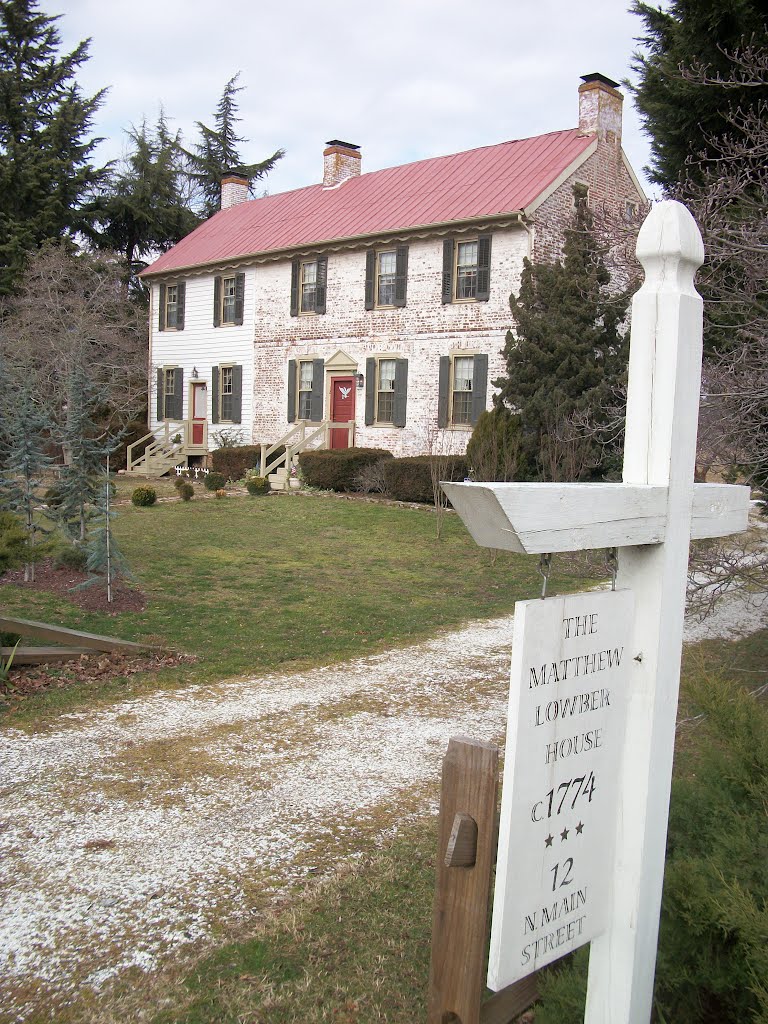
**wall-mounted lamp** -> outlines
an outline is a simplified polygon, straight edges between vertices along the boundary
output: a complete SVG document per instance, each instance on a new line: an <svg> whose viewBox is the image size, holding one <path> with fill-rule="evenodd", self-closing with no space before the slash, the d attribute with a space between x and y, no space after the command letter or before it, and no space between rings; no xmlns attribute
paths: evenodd
<svg viewBox="0 0 768 1024"><path fill-rule="evenodd" d="M365 379L363 373L357 373L355 376L357 388L358 390L362 390L364 386Z"/></svg>
<svg viewBox="0 0 768 1024"><path fill-rule="evenodd" d="M199 374L196 366L194 366L191 375L192 379L198 380L197 379L199 378Z"/></svg>

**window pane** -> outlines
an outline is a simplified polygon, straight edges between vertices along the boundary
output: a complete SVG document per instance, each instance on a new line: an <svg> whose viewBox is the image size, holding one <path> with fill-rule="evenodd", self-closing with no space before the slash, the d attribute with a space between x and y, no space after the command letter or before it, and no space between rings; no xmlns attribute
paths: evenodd
<svg viewBox="0 0 768 1024"><path fill-rule="evenodd" d="M300 371L300 390L311 390L313 379L313 365L312 361L303 361L299 363Z"/></svg>
<svg viewBox="0 0 768 1024"><path fill-rule="evenodd" d="M166 292L166 315L165 319L167 328L176 328L178 320L178 293L176 285L168 285Z"/></svg>
<svg viewBox="0 0 768 1024"><path fill-rule="evenodd" d="M232 394L233 371L232 367L222 367L221 372L221 394Z"/></svg>

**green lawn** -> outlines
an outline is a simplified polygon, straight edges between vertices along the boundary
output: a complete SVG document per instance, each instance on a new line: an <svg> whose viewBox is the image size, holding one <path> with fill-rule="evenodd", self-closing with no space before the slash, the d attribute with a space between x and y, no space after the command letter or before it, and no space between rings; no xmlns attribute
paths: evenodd
<svg viewBox="0 0 768 1024"><path fill-rule="evenodd" d="M2 598L6 613L156 644L197 656L198 662L141 679L132 676L131 692L153 686L209 681L287 667L325 664L416 640L467 620L511 612L515 601L539 593L538 559L501 553L493 562L488 551L477 547L456 515L446 516L442 539L436 538L434 511L322 496L233 497L202 500L200 489L192 503L168 502L145 508L123 505L114 529L139 585L150 600L144 612L115 615L85 613L67 599L17 585L3 587ZM80 695L77 688L36 697L21 713L22 717L95 698L92 688ZM556 569L569 570L568 562L556 559L551 591L576 588L583 582L572 565L567 576L558 578ZM103 696L111 700L115 688L105 687Z"/></svg>

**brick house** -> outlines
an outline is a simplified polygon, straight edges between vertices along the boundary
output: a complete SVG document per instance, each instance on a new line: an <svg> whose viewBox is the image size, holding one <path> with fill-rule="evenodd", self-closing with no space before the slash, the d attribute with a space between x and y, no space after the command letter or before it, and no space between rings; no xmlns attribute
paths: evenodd
<svg viewBox="0 0 768 1024"><path fill-rule="evenodd" d="M213 446L219 429L239 430L245 443L288 441L295 448L304 443L385 448L400 456L433 450L463 451L478 414L492 404L492 380L504 370L501 350L510 321L509 295L519 287L523 258L550 259L560 252L577 185L590 204L625 211L646 198L621 148L622 96L615 83L597 74L585 76L578 90L579 127L363 174L359 147L335 139L326 145L323 183L259 199L248 199L248 180L234 173L222 181L222 209L145 270L142 276L150 287L151 428L159 439L154 455L171 463L200 461Z"/></svg>

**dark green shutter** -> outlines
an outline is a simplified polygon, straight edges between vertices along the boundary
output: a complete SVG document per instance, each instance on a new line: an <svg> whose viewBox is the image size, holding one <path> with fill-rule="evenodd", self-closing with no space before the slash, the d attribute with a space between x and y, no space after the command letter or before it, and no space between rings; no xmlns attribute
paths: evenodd
<svg viewBox="0 0 768 1024"><path fill-rule="evenodd" d="M234 323L237 325L242 325L244 321L244 297L245 273L237 273L235 280L235 300Z"/></svg>
<svg viewBox="0 0 768 1024"><path fill-rule="evenodd" d="M213 326L216 327L220 326L221 322L221 307L222 285L222 279L219 275L214 278L214 301L213 322Z"/></svg>
<svg viewBox="0 0 768 1024"><path fill-rule="evenodd" d="M182 368L179 367L174 369L174 389L172 419L177 420L183 420L183 402L184 398L183 389L184 373Z"/></svg>
<svg viewBox="0 0 768 1024"><path fill-rule="evenodd" d="M375 303L375 284L376 262L376 254L374 250L368 250L366 254L365 300L365 310L373 310Z"/></svg>
<svg viewBox="0 0 768 1024"><path fill-rule="evenodd" d="M397 246L396 253L396 263L395 296L394 305L398 307L406 307L407 281L408 257L408 246Z"/></svg>
<svg viewBox="0 0 768 1024"><path fill-rule="evenodd" d="M212 399L211 420L212 424L218 424L220 420L219 414L220 370L220 366L212 366Z"/></svg>
<svg viewBox="0 0 768 1024"><path fill-rule="evenodd" d="M156 406L157 420L161 421L165 418L164 413L164 372L162 368L157 370L157 399Z"/></svg>
<svg viewBox="0 0 768 1024"><path fill-rule="evenodd" d="M324 392L324 359L313 359L313 366L312 387L310 407L310 420L313 422L322 422L323 418Z"/></svg>
<svg viewBox="0 0 768 1024"><path fill-rule="evenodd" d="M242 387L243 369L241 365L234 365L232 368L232 407L231 420L235 423L241 423L242 417Z"/></svg>
<svg viewBox="0 0 768 1024"><path fill-rule="evenodd" d="M444 428L448 425L451 360L449 356L441 356L439 364L438 419L438 428Z"/></svg>
<svg viewBox="0 0 768 1024"><path fill-rule="evenodd" d="M162 284L159 287L158 325L158 331L165 331L166 296L166 285Z"/></svg>
<svg viewBox="0 0 768 1024"><path fill-rule="evenodd" d="M491 251L491 234L480 235L478 239L478 265L477 288L476 299L483 301L488 301L490 292L490 273Z"/></svg>
<svg viewBox="0 0 768 1024"><path fill-rule="evenodd" d="M377 387L376 376L376 358L366 358L366 383L365 406L365 425L373 425L375 421L375 411Z"/></svg>
<svg viewBox="0 0 768 1024"><path fill-rule="evenodd" d="M316 262L317 264L316 289L316 305L315 312L319 314L325 314L326 310L327 274L327 257L318 257Z"/></svg>
<svg viewBox="0 0 768 1024"><path fill-rule="evenodd" d="M296 419L296 398L297 376L297 360L289 359L288 364L287 397L287 421L292 424Z"/></svg>
<svg viewBox="0 0 768 1024"><path fill-rule="evenodd" d="M442 283L442 304L451 303L453 298L453 280L454 258L454 241L446 238L443 242L443 260Z"/></svg>
<svg viewBox="0 0 768 1024"><path fill-rule="evenodd" d="M408 363L407 359L395 359L394 400L393 423L396 427L404 427L406 423L407 389L408 371Z"/></svg>
<svg viewBox="0 0 768 1024"><path fill-rule="evenodd" d="M291 279L290 302L290 316L297 316L299 303L298 299L299 281L299 259L293 259L291 267Z"/></svg>
<svg viewBox="0 0 768 1024"><path fill-rule="evenodd" d="M184 330L185 306L185 282L178 282L177 289L177 330Z"/></svg>
<svg viewBox="0 0 768 1024"><path fill-rule="evenodd" d="M488 356L484 354L474 355L473 362L472 403L471 422L474 426L480 415L486 408L488 369Z"/></svg>

